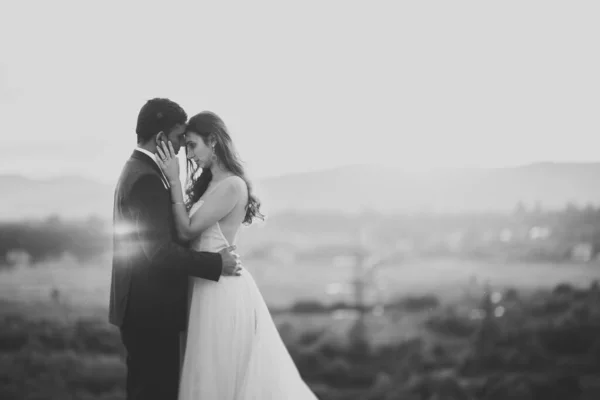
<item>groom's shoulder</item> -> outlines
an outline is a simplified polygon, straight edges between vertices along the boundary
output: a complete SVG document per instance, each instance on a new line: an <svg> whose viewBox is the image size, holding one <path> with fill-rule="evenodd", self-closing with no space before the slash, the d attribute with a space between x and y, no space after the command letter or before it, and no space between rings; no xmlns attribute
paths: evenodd
<svg viewBox="0 0 600 400"><path fill-rule="evenodd" d="M163 183L159 176L151 169L147 171L140 171L140 173L136 174L131 181L131 185L132 189L145 191L146 190L152 190L156 188L163 189Z"/></svg>
<svg viewBox="0 0 600 400"><path fill-rule="evenodd" d="M163 184L160 177L153 168L144 163L134 159L135 160L129 160L124 168L120 177L118 186L122 188L128 188L129 190L136 189L152 188L154 186L159 186Z"/></svg>
<svg viewBox="0 0 600 400"><path fill-rule="evenodd" d="M131 157L127 162L124 167L122 177L132 179L136 179L147 175L151 176L155 176L160 178L157 172L152 166L145 162L137 158Z"/></svg>

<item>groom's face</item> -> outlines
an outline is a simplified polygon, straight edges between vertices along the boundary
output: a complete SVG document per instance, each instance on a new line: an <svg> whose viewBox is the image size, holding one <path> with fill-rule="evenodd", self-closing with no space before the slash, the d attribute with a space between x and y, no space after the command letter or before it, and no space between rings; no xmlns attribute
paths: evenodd
<svg viewBox="0 0 600 400"><path fill-rule="evenodd" d="M184 133L185 135L185 125L176 125L170 132L168 135L168 140L170 140L173 146L175 153L178 154L180 149L185 142Z"/></svg>

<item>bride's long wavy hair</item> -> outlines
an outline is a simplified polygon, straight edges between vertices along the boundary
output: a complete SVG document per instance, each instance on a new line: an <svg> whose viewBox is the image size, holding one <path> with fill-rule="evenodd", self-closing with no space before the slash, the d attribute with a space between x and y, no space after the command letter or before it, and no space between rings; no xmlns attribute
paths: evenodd
<svg viewBox="0 0 600 400"><path fill-rule="evenodd" d="M264 220L265 216L260 211L260 201L253 193L252 188L252 184L246 175L241 159L236 151L227 128L222 119L214 113L209 111L203 111L193 116L187 124L186 133L188 132L199 135L208 147L213 139L215 144L214 149L217 159L227 171L242 178L246 182L248 193L248 201L246 207L246 213L243 223L249 225L257 218ZM189 210L200 198L206 191L212 179L212 173L210 168L204 168L199 176L196 175L200 167L193 161L187 158L187 177L188 181L186 193L187 197L186 205Z"/></svg>

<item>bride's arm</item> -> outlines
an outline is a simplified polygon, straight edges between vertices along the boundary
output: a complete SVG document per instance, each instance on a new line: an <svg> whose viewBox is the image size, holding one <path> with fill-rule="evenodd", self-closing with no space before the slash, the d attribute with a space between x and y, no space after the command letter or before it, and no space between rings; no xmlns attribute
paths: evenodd
<svg viewBox="0 0 600 400"><path fill-rule="evenodd" d="M189 240L185 234L185 227L189 226L190 221L183 197L183 192L180 181L169 181L172 204L173 213L176 229L179 239L186 241Z"/></svg>
<svg viewBox="0 0 600 400"><path fill-rule="evenodd" d="M196 237L202 232L219 221L233 210L240 198L240 179L228 179L222 183L209 195L200 208L190 219L183 200L183 193L180 181L171 182L171 194L173 205L172 204L176 227L179 238L186 241Z"/></svg>
<svg viewBox="0 0 600 400"><path fill-rule="evenodd" d="M184 203L183 192L179 178L179 163L175 152L171 142L169 140L168 145L163 142L157 147L156 159L159 166L169 181L173 213L177 232L180 239L187 241L198 236L203 231L220 220L232 210L240 198L239 191L242 185L246 186L242 178L237 177L223 181L206 200L201 208L194 214L192 219L189 218L187 210Z"/></svg>

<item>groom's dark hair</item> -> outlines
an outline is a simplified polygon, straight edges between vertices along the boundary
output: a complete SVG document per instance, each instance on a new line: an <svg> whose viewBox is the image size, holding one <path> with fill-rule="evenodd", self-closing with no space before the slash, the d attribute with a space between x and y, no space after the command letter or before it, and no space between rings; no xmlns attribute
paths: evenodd
<svg viewBox="0 0 600 400"><path fill-rule="evenodd" d="M155 98L146 102L139 112L136 129L138 144L146 143L161 131L167 134L177 125L186 123L187 119L187 115L183 108L176 103L166 98Z"/></svg>

